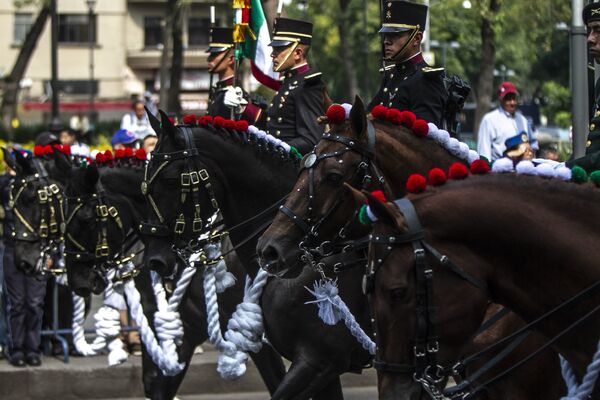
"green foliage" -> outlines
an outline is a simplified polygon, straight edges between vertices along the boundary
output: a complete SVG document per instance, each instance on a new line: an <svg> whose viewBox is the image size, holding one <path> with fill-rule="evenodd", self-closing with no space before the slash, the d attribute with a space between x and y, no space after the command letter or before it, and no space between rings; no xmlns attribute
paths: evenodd
<svg viewBox="0 0 600 400"><path fill-rule="evenodd" d="M570 109L572 98L571 92L569 88L561 85L560 83L553 81L546 81L541 86L541 107L543 114L547 116L550 124L568 128L571 123L571 114L568 110Z"/></svg>

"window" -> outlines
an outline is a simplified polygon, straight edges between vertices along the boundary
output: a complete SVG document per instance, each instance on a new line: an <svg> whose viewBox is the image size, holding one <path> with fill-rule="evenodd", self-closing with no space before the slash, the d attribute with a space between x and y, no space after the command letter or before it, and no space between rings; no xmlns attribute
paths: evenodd
<svg viewBox="0 0 600 400"><path fill-rule="evenodd" d="M88 95L90 91L90 80L59 80L58 85L58 89L59 93L63 93L67 95ZM92 83L92 90L94 94L98 95L98 81L94 80ZM50 81L46 79L44 87L48 89L51 88Z"/></svg>
<svg viewBox="0 0 600 400"><path fill-rule="evenodd" d="M144 43L145 47L157 47L163 44L163 17L144 17Z"/></svg>
<svg viewBox="0 0 600 400"><path fill-rule="evenodd" d="M96 16L93 15L89 25L88 22L89 19L87 14L60 14L58 17L59 21L58 32L58 43L83 43L96 42ZM89 37L91 32L91 38Z"/></svg>
<svg viewBox="0 0 600 400"><path fill-rule="evenodd" d="M32 25L32 21L33 15L30 13L15 13L14 32L14 43L19 44L23 43Z"/></svg>
<svg viewBox="0 0 600 400"><path fill-rule="evenodd" d="M208 45L209 41L210 19L206 18L189 18L188 25L188 46L203 46Z"/></svg>

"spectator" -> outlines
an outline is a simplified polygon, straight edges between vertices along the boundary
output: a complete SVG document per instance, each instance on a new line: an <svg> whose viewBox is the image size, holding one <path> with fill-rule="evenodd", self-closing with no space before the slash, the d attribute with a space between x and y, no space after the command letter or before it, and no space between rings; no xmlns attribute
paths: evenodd
<svg viewBox="0 0 600 400"><path fill-rule="evenodd" d="M61 144L61 143L58 136L57 137L54 133L48 132L43 132L38 135L35 140L35 145L43 146L48 145Z"/></svg>
<svg viewBox="0 0 600 400"><path fill-rule="evenodd" d="M510 82L504 82L499 86L498 91L500 106L494 110L486 114L481 123L478 134L478 142L477 149L479 154L492 161L502 158L506 148L505 143L508 138L524 133L527 135L531 147L534 151L538 149L537 141L527 120L520 111L517 110L518 100L518 91L514 84Z"/></svg>
<svg viewBox="0 0 600 400"><path fill-rule="evenodd" d="M71 148L71 154L79 156L88 157L90 156L90 149L88 145L79 141L79 137L78 132L72 129L63 129L60 134L60 141L62 145L69 145Z"/></svg>
<svg viewBox="0 0 600 400"><path fill-rule="evenodd" d="M559 162L560 158L558 150L558 144L556 143L552 143L544 146L540 146L539 155L540 158L554 161Z"/></svg>
<svg viewBox="0 0 600 400"><path fill-rule="evenodd" d="M144 107L144 101L140 100L135 100L132 105L132 111L124 115L122 119L120 128L131 132L140 140L149 134L156 134L151 126Z"/></svg>
<svg viewBox="0 0 600 400"><path fill-rule="evenodd" d="M4 268L2 264L2 257L4 253L4 245L5 241L8 237L4 231L6 224L12 222L7 220L7 217L11 217L5 211L4 207L0 206L0 235L1 239L0 244L0 358L3 358L6 347L8 343L8 336L6 316L6 292L4 286ZM8 187L15 173L4 160L3 162L5 173L0 176L0 194L7 187Z"/></svg>
<svg viewBox="0 0 600 400"><path fill-rule="evenodd" d="M4 229L5 247L3 257L3 265L7 304L7 315L9 331L8 356L9 362L15 367L23 367L27 364L31 366L41 366L40 349L41 329L44 299L46 288L46 280L38 276L29 276L15 266L14 261L14 241L11 234L14 222L12 210L9 206L10 184L14 178L3 179L3 183L9 182L0 187L0 199L6 215ZM48 135L41 134L40 143L47 143Z"/></svg>
<svg viewBox="0 0 600 400"><path fill-rule="evenodd" d="M121 129L112 136L111 143L113 150L125 149L126 147L137 148L138 143L138 139L135 134L125 129Z"/></svg>
<svg viewBox="0 0 600 400"><path fill-rule="evenodd" d="M505 145L506 149L504 153L504 156L512 159L515 164L521 161L526 160L531 160L534 158L534 154L529 142L527 134L523 133L509 138L505 141Z"/></svg>
<svg viewBox="0 0 600 400"><path fill-rule="evenodd" d="M155 149L158 138L156 135L148 135L143 139L142 143L142 147L146 153L147 154L149 154Z"/></svg>

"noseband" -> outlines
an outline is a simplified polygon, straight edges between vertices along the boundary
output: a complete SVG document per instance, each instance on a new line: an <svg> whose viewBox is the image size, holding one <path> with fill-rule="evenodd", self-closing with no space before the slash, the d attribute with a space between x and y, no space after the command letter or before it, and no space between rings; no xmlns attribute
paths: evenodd
<svg viewBox="0 0 600 400"><path fill-rule="evenodd" d="M315 195L315 168L320 162L329 158L339 157L350 151L360 154L362 159L357 168L355 176L361 181L355 183L364 189L368 189L373 182L373 174L381 185L385 182L373 162L375 158L375 129L371 121L367 121L367 143L366 147L355 139L346 136L328 133L323 134L322 139L343 144L344 148L331 152L317 155L314 150L302 159L300 173L304 170L308 171L308 204L307 215L304 219L285 205L280 205L279 210L295 224L305 235L299 246L304 254L304 261L312 261L315 256L325 257L332 255L337 248L337 242L345 240L349 227L358 215L358 209L354 214L339 231L332 241L319 241L319 231L321 227L337 210L342 204L342 199L338 198L330 209L319 218L313 215Z"/></svg>

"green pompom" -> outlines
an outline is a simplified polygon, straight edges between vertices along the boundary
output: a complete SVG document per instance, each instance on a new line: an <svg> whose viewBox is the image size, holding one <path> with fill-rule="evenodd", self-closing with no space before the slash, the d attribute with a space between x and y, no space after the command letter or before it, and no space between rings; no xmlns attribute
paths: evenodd
<svg viewBox="0 0 600 400"><path fill-rule="evenodd" d="M483 160L487 162L489 166L490 165L491 167L491 163L492 164L488 158L482 155L479 156L480 160Z"/></svg>
<svg viewBox="0 0 600 400"><path fill-rule="evenodd" d="M600 187L600 170L596 170L590 174L590 179L595 185Z"/></svg>
<svg viewBox="0 0 600 400"><path fill-rule="evenodd" d="M583 183L587 182L588 178L586 171L582 168L578 166L575 166L571 169L572 173L572 181L578 183Z"/></svg>
<svg viewBox="0 0 600 400"><path fill-rule="evenodd" d="M364 206L361 206L358 217L359 217L359 222L363 225L369 226L371 225L371 221L368 216L367 211L367 205L362 205Z"/></svg>
<svg viewBox="0 0 600 400"><path fill-rule="evenodd" d="M299 159L302 159L302 155L299 152L294 146L290 146L290 154L294 156Z"/></svg>

